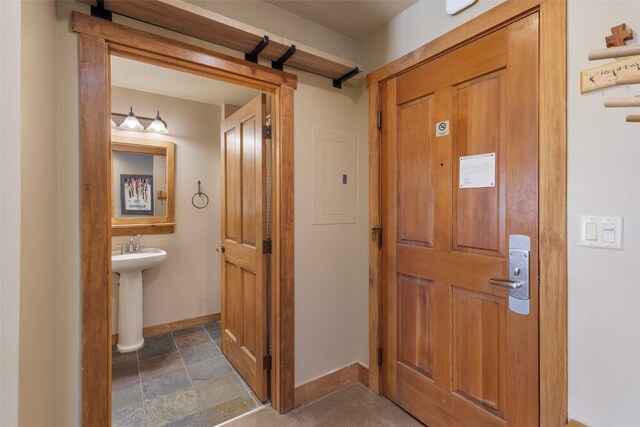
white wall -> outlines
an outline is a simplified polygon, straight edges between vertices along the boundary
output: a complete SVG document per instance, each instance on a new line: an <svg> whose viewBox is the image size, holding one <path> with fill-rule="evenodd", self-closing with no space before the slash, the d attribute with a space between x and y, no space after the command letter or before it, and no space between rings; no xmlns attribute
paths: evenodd
<svg viewBox="0 0 640 427"><path fill-rule="evenodd" d="M357 91L346 86L341 90L327 90L328 79L301 73L294 106L295 128L294 176L295 188L295 381L297 385L357 361L357 320L358 296L357 292L358 274L357 263L361 242L358 238L358 224L313 225L313 185L312 181L313 159L312 131L313 127L357 134ZM358 138L358 155L368 152L366 139ZM360 179L357 185L359 194L367 189Z"/></svg>
<svg viewBox="0 0 640 427"><path fill-rule="evenodd" d="M625 22L635 31L640 30L640 3L627 1L571 1L568 10L568 158L569 338L569 416L594 427L626 427L637 425L640 418L640 371L637 366L640 359L640 316L637 311L640 300L640 279L636 271L640 257L640 193L636 176L640 162L640 126L624 122L627 114L638 113L631 108L605 109L602 104L605 98L638 96L638 88L633 86L618 87L581 95L579 87L579 71L603 64L609 61L587 61L589 50L605 47L604 38L613 26ZM584 248L579 246L579 218L580 214L624 216L623 251ZM638 44L637 35L631 43Z"/></svg>
<svg viewBox="0 0 640 427"><path fill-rule="evenodd" d="M81 373L81 284L80 185L78 66L78 43L77 36L70 32L70 16L69 7L73 2L56 2L58 18L58 60L57 64L58 86L57 108L58 114L57 161L58 231L58 289L57 300L58 308L57 331L57 378L56 402L57 412L55 416L57 426L81 426L81 406L80 393L82 380ZM89 6L79 7L88 12Z"/></svg>
<svg viewBox="0 0 640 427"><path fill-rule="evenodd" d="M300 17L266 2L251 0L234 0L230 1L210 0L186 0L190 2L225 16L253 26L268 32L288 38L295 42L299 42L314 48L319 49L350 60L355 60L358 53L358 46L356 42L348 37L337 33L316 23Z"/></svg>
<svg viewBox="0 0 640 427"><path fill-rule="evenodd" d="M56 275L57 265L57 212L58 204L56 182L57 174L55 137L57 125L56 94L56 71L55 67L57 56L56 39L55 4L54 1L22 2L21 28L22 32L21 85L21 122L15 124L21 131L21 174L13 177L14 182L21 179L20 270L20 315L19 424L25 426L44 426L50 424L56 413L56 375L57 342L56 331L57 307L56 301L57 289Z"/></svg>
<svg viewBox="0 0 640 427"><path fill-rule="evenodd" d="M0 5L0 236L0 426L15 426L18 422L19 320L20 302L20 180L15 178L20 176L20 141L21 101L20 97L21 9L19 1L2 1Z"/></svg>
<svg viewBox="0 0 640 427"><path fill-rule="evenodd" d="M154 235L143 235L146 247L160 247L168 252L167 258L160 266L143 272L143 323L146 327L220 312L220 255L215 249L220 243L220 137L221 107L213 105L112 86L112 112L126 112L131 105L138 116L155 117L156 110L160 110L162 118L167 122L170 134L162 135L145 132L123 131L112 127L112 134L137 138L170 140L175 143L175 215L177 223L174 234ZM210 198L210 204L205 208L200 210L193 207L191 200L197 189L197 180L202 181L202 189ZM113 288L113 327L117 329L117 315L118 297L117 277L114 273ZM113 248L118 249L117 243L128 243L129 236L113 237Z"/></svg>

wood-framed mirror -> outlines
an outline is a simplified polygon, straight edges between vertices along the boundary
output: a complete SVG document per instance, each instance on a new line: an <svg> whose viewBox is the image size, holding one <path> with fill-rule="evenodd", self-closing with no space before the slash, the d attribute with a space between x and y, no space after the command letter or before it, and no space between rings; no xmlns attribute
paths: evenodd
<svg viewBox="0 0 640 427"><path fill-rule="evenodd" d="M174 232L175 224L175 144L170 141L135 138L116 135L111 135L112 205L112 236L124 236L134 234L170 234Z"/></svg>

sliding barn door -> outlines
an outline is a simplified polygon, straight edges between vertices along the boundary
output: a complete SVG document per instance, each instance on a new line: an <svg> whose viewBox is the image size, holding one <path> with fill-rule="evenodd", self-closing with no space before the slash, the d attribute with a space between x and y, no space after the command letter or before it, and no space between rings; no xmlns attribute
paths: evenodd
<svg viewBox="0 0 640 427"><path fill-rule="evenodd" d="M430 426L538 426L538 385L538 15L533 14L382 84L382 208L384 241L382 256L383 393Z"/></svg>
<svg viewBox="0 0 640 427"><path fill-rule="evenodd" d="M221 146L222 186L221 208L223 249L222 266L222 308L221 312L222 340L222 352L259 398L264 402L267 398L267 373L263 360L267 352L267 325L265 257L261 248L265 233L265 171L263 129L265 122L266 95L260 95L223 121Z"/></svg>

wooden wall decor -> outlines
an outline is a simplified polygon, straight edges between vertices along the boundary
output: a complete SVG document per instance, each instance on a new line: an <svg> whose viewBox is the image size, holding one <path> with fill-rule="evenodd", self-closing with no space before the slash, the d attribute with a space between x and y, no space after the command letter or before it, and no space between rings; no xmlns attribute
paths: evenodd
<svg viewBox="0 0 640 427"><path fill-rule="evenodd" d="M627 79L640 79L640 56L633 56L620 61L616 61L602 65L582 71L580 77L580 89L582 94L610 87L621 84L630 84L628 83L621 83Z"/></svg>
<svg viewBox="0 0 640 427"><path fill-rule="evenodd" d="M626 58L621 60L617 60L597 67L581 71L580 81L582 94L618 85L624 85L640 83L640 45L626 46L626 41L633 38L633 31L627 27L626 22L611 28L611 35L604 38L607 48L594 50L589 53L588 60L597 60L613 58ZM604 100L604 106L608 108L631 107L640 107L640 95L632 98L612 98ZM640 115L627 115L626 122L640 122Z"/></svg>
<svg viewBox="0 0 640 427"><path fill-rule="evenodd" d="M640 55L640 45L633 45L631 46L624 46L601 49L594 50L590 52L588 56L589 60L599 60L604 59L619 58L637 55Z"/></svg>
<svg viewBox="0 0 640 427"><path fill-rule="evenodd" d="M626 26L626 23L623 23L611 28L612 35L605 37L605 40L607 48L622 46L626 46L626 41L633 38L633 33L631 29Z"/></svg>
<svg viewBox="0 0 640 427"><path fill-rule="evenodd" d="M634 98L614 98L606 99L604 103L605 107L609 108L610 107L640 107L640 97L636 97Z"/></svg>

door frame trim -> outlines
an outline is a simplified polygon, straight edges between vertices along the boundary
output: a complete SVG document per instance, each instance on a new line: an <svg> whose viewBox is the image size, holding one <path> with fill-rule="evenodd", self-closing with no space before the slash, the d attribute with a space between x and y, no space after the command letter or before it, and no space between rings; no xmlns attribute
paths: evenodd
<svg viewBox="0 0 640 427"><path fill-rule="evenodd" d="M294 142L293 94L297 84L297 76L265 67L195 46L79 13L72 12L72 30L79 34L79 74L80 146L82 218L82 422L84 426L111 426L111 227L110 136L110 58L111 54L222 80L271 93L273 137L273 199L272 302L272 367L271 396L272 406L282 414L294 409L294 189L293 184L294 162L293 158Z"/></svg>
<svg viewBox="0 0 640 427"><path fill-rule="evenodd" d="M377 69L366 76L369 93L369 138L370 228L381 227L380 166L380 151L381 133L377 126L377 118L380 105L380 84L385 81L481 37L531 13L540 13L539 62L539 242L540 265L539 318L540 426L566 426L568 389L567 380L567 200L566 196L567 150L567 93L566 0L513 1L505 2L408 54ZM380 394L380 368L377 363L378 350L381 346L381 255L376 234L371 234L369 250L369 388Z"/></svg>

